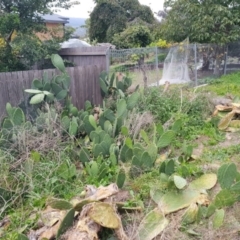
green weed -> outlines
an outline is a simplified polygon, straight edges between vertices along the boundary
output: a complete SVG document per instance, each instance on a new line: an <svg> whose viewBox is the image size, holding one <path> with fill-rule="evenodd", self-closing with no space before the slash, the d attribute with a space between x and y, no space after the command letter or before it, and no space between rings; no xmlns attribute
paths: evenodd
<svg viewBox="0 0 240 240"><path fill-rule="evenodd" d="M206 79L205 81L208 85L202 88L198 88L200 89L197 91L204 92L212 92L218 95L223 96L227 95L240 96L240 72L236 72L234 73L222 76L221 78L215 79Z"/></svg>

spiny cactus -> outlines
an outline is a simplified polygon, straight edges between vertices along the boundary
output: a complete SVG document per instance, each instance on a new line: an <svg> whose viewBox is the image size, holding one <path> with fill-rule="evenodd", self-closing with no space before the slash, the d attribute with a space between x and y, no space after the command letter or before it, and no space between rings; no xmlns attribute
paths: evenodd
<svg viewBox="0 0 240 240"><path fill-rule="evenodd" d="M87 148L83 147L82 147L79 153L79 158L81 162L85 164L86 163L90 161L90 154Z"/></svg>
<svg viewBox="0 0 240 240"><path fill-rule="evenodd" d="M31 126L31 124L30 122L26 122L25 116L21 108L17 107L12 107L10 103L7 103L6 106L6 111L8 116L4 118L1 125L2 129L2 133L5 138L9 140L14 140L14 136L16 135L16 132L20 126L21 126L27 129L27 127Z"/></svg>
<svg viewBox="0 0 240 240"><path fill-rule="evenodd" d="M69 92L70 84L70 78L66 71L63 60L62 59L59 55L55 54L54 53L51 57L52 62L55 67L61 71L61 75L54 76L53 78L49 79L47 74L46 72L44 73L42 78L40 79L34 79L32 83L32 88L34 89L26 89L25 92L32 94L33 94L30 101L30 104L38 104L43 102L44 101L49 102L47 103L52 103L55 99L59 101L67 98Z"/></svg>
<svg viewBox="0 0 240 240"><path fill-rule="evenodd" d="M73 225L74 220L75 208L74 210L73 208L69 210L64 218L61 223L57 233L56 238L59 239L59 237L63 234Z"/></svg>
<svg viewBox="0 0 240 240"><path fill-rule="evenodd" d="M218 178L218 180L222 189L230 189L234 182L237 175L237 169L235 164L233 163L226 163L228 164L224 164L219 168L217 176Z"/></svg>
<svg viewBox="0 0 240 240"><path fill-rule="evenodd" d="M120 96L124 97L127 90L132 84L132 81L130 77L122 75L121 80L117 78L119 77L114 73L113 73L110 78L109 76L106 72L102 72L100 75L100 80L99 78L100 84L100 86L102 91L102 95L107 98L110 96L114 98L115 99L119 96Z"/></svg>
<svg viewBox="0 0 240 240"><path fill-rule="evenodd" d="M118 173L116 182L118 187L121 188L123 187L126 177L126 174L124 169L120 169Z"/></svg>
<svg viewBox="0 0 240 240"><path fill-rule="evenodd" d="M161 173L164 173L170 176L171 175L174 173L175 169L175 161L172 159L168 160L165 160L164 163L163 161L159 169L160 174Z"/></svg>

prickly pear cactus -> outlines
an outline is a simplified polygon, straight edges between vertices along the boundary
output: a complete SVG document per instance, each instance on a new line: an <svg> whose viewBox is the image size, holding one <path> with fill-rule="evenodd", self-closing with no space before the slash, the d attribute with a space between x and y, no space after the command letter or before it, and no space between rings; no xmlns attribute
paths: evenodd
<svg viewBox="0 0 240 240"><path fill-rule="evenodd" d="M126 177L126 174L124 169L120 169L118 175L117 174L117 178L116 182L118 187L121 188L123 187Z"/></svg>

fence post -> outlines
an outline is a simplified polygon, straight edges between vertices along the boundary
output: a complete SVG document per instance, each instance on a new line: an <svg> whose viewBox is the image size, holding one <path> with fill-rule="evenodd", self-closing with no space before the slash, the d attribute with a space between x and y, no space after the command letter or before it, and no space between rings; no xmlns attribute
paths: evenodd
<svg viewBox="0 0 240 240"><path fill-rule="evenodd" d="M158 47L156 46L155 50L156 54L156 58L155 56L156 62L155 60L156 66L156 74L157 82L157 86L159 86L159 80L160 82L158 71L159 71L158 66Z"/></svg>
<svg viewBox="0 0 240 240"><path fill-rule="evenodd" d="M106 52L106 71L109 75L110 65L110 48L108 48Z"/></svg>
<svg viewBox="0 0 240 240"><path fill-rule="evenodd" d="M198 82L197 71L197 44L195 43L194 51L195 57L195 86L198 86Z"/></svg>
<svg viewBox="0 0 240 240"><path fill-rule="evenodd" d="M227 69L227 65L228 51L228 44L226 47L225 55L224 68L224 75L226 75Z"/></svg>

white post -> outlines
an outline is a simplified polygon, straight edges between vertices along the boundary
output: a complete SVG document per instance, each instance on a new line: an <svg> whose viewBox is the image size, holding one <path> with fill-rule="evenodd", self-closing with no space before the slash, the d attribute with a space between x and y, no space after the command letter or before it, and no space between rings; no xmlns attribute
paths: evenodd
<svg viewBox="0 0 240 240"><path fill-rule="evenodd" d="M160 81L159 77L159 73L158 75L159 70L158 65L158 49L157 45L155 50L156 54L156 58L155 56L156 62L155 60L156 64L156 74L157 82L157 86L159 86L159 79Z"/></svg>
<svg viewBox="0 0 240 240"><path fill-rule="evenodd" d="M195 49L194 47L195 57L195 86L198 86L198 82L197 71L197 45L195 42Z"/></svg>

